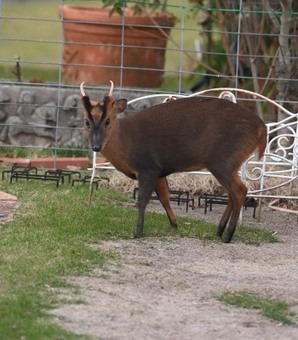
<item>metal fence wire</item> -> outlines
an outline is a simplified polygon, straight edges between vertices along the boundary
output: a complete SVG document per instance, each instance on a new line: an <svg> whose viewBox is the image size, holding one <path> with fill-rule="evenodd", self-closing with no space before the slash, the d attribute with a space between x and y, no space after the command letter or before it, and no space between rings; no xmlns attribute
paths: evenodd
<svg viewBox="0 0 298 340"><path fill-rule="evenodd" d="M188 94L215 87L230 87L253 91L270 98L293 112L298 112L298 90L298 2L293 0L269 0L263 1L241 0L98 1L28 0L0 0L0 78L0 149L48 149L56 155L66 152L74 153L80 151L86 152L87 148L83 137L79 85L82 80L94 98L99 99L107 90L110 80L114 81L117 94L132 99L138 96L159 93ZM238 102L254 110L267 122L279 121L285 118L283 110L274 109L259 98L252 98L236 92Z"/></svg>

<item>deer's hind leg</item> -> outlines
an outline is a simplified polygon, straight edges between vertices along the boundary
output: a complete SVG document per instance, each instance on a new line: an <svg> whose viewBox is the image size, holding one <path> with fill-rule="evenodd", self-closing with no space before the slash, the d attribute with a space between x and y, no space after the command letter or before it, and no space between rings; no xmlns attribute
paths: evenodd
<svg viewBox="0 0 298 340"><path fill-rule="evenodd" d="M156 182L155 186L155 190L157 195L165 210L169 219L170 223L172 227L177 228L177 225L176 218L170 205L170 196L168 183L166 177L160 177Z"/></svg>
<svg viewBox="0 0 298 340"><path fill-rule="evenodd" d="M230 218L231 214L233 210L233 201L230 195L228 195L228 203L226 208L224 212L218 225L216 236L222 237L223 234L227 224Z"/></svg>
<svg viewBox="0 0 298 340"><path fill-rule="evenodd" d="M232 240L236 228L240 212L245 200L247 192L247 188L242 182L238 174L238 171L231 172L227 171L223 174L217 175L213 172L214 175L221 184L227 190L229 198L228 204L219 223L217 231L217 236L222 236L226 226L229 221L227 232L223 242L228 243Z"/></svg>
<svg viewBox="0 0 298 340"><path fill-rule="evenodd" d="M247 190L246 186L243 184L239 177L238 173L234 176L234 180L228 190L229 190L230 195L233 202L233 208L226 235L224 239L224 243L229 243L232 239L236 228L240 213L241 210L245 201Z"/></svg>

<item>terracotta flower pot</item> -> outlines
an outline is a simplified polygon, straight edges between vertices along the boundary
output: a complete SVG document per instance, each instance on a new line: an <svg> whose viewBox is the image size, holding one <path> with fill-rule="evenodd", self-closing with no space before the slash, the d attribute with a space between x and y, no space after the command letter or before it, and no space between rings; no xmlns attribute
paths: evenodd
<svg viewBox="0 0 298 340"><path fill-rule="evenodd" d="M108 8L74 6L60 6L60 16L63 20L64 36L65 42L63 56L63 77L65 81L76 83L84 81L90 84L107 84L111 79L117 85L132 87L158 87L162 81L167 39L171 29L175 23L175 17L165 13L160 14L156 13L154 17L133 15L132 10L126 9L123 17L118 14L110 16Z"/></svg>

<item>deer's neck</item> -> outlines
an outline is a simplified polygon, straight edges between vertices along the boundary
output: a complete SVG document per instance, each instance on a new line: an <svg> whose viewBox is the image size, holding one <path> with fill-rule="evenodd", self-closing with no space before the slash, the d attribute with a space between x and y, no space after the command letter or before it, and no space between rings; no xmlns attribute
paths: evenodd
<svg viewBox="0 0 298 340"><path fill-rule="evenodd" d="M116 169L122 172L129 177L133 179L137 179L137 173L132 167L129 161L129 155L131 151L129 145L129 133L122 122L117 121L114 125L109 137L103 150L102 149L102 154L114 165ZM127 138L124 137L127 136Z"/></svg>

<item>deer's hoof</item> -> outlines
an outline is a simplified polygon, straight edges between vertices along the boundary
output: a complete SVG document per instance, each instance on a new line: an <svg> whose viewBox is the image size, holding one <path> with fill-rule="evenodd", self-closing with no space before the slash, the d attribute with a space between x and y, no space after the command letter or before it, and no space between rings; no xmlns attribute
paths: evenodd
<svg viewBox="0 0 298 340"><path fill-rule="evenodd" d="M134 235L134 239L140 239L142 236L143 235L139 233L135 233Z"/></svg>

